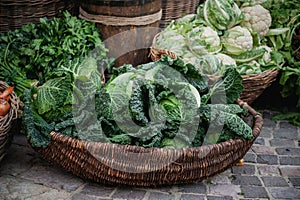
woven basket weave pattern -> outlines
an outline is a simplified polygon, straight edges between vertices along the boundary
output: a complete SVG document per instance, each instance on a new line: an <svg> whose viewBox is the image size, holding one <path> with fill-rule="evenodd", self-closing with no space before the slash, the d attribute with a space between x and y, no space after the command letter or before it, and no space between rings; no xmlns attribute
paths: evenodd
<svg viewBox="0 0 300 200"><path fill-rule="evenodd" d="M45 17L51 18L56 16L60 16L60 10L67 10L71 12L74 7L74 4L72 0L38 0L40 1L34 0L2 0L0 3L0 32L5 32L19 28L23 25L30 23L38 23L40 18Z"/></svg>
<svg viewBox="0 0 300 200"><path fill-rule="evenodd" d="M52 140L49 146L45 148L35 148L44 158L57 166L80 177L101 183L112 185L149 186L170 185L195 182L193 181L199 181L224 171L232 166L242 158L251 147L254 141L259 135L263 124L263 120L259 113L258 113L246 103L239 100L238 104L248 110L252 117L252 127L254 140L236 139L212 145L207 145L199 147L178 149L154 148L146 148L135 146L114 144L97 142L89 142L76 139L54 132L51 133ZM163 167L160 162L168 162Z"/></svg>
<svg viewBox="0 0 300 200"><path fill-rule="evenodd" d="M16 120L19 107L19 102L18 98L14 92L10 95L10 103L11 105L10 112L2 118L0 118L0 161L2 160L6 153L6 152L10 145L13 133L9 131L11 130L13 121ZM7 84L1 81L0 82L0 90L1 92L5 90L8 86Z"/></svg>
<svg viewBox="0 0 300 200"><path fill-rule="evenodd" d="M189 0L185 1L179 0L162 0L162 18L160 24L160 26L161 28L165 28L171 21L182 17L183 15L188 14L195 13L197 8L198 7L200 2L203 2L199 0Z"/></svg>

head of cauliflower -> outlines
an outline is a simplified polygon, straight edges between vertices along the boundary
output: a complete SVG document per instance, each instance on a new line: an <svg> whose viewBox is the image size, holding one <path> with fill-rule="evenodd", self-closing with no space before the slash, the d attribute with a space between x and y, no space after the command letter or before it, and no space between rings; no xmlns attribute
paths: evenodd
<svg viewBox="0 0 300 200"><path fill-rule="evenodd" d="M272 19L269 11L262 6L258 4L257 5L242 7L241 10L244 14L245 17L244 18L240 25L248 28L259 34L261 37L265 36L268 32L271 25Z"/></svg>
<svg viewBox="0 0 300 200"><path fill-rule="evenodd" d="M221 40L224 48L223 51L224 53L229 54L235 55L239 55L244 52L253 48L253 40L252 36L250 32L247 28L239 26L236 26L232 28L225 31L223 36L221 36Z"/></svg>

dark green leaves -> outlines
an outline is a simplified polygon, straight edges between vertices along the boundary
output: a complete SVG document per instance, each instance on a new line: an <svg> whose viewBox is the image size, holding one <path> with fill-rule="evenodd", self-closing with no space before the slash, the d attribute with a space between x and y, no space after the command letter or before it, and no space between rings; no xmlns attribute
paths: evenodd
<svg viewBox="0 0 300 200"><path fill-rule="evenodd" d="M45 147L49 144L51 139L50 136L50 132L54 129L55 123L51 123L49 124L40 116L38 114L32 106L31 98L31 92L28 88L24 93L24 111L22 120L23 128L31 144L36 147Z"/></svg>
<svg viewBox="0 0 300 200"><path fill-rule="evenodd" d="M207 79L192 65L186 65L179 59L175 60L165 57L159 61L137 66L135 69L128 65L113 70L113 77L101 92L99 107L98 117L102 120L103 133L108 137L110 141L122 144L132 144L147 147L181 148L186 147L199 146L203 144L222 142L225 138L241 138L252 139L252 129L239 117L247 112L235 103L242 90L242 79L238 72L234 69L228 68L220 78L209 87ZM202 98L199 94L203 94Z"/></svg>
<svg viewBox="0 0 300 200"><path fill-rule="evenodd" d="M71 81L70 77L61 77L59 78L55 78L48 81L37 89L37 99L35 103L36 106L38 110L38 113L42 115L43 114L50 111L54 111L60 107L64 105L72 103L72 92Z"/></svg>
<svg viewBox="0 0 300 200"><path fill-rule="evenodd" d="M207 144L213 144L219 142L224 141L224 138L229 139L240 138L253 139L252 131L251 127L242 120L238 115L245 113L246 111L235 104L210 104L204 105L201 109L201 113L202 117L208 124L208 130L205 136L204 143Z"/></svg>
<svg viewBox="0 0 300 200"><path fill-rule="evenodd" d="M242 78L238 72L233 68L227 68L225 71L224 75L218 78L213 84L210 89L208 93L203 96L202 97L202 102L205 104L211 101L214 103L219 103L230 104L235 103L235 102L239 97L242 91L243 91Z"/></svg>

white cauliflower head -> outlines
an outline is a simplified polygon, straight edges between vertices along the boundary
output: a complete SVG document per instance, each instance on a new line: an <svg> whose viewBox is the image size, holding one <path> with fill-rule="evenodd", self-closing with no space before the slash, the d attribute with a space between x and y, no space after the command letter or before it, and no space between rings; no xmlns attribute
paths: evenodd
<svg viewBox="0 0 300 200"><path fill-rule="evenodd" d="M228 55L222 53L218 53L217 55L216 53L216 56L220 61L223 65L236 65L236 61L231 57Z"/></svg>
<svg viewBox="0 0 300 200"><path fill-rule="evenodd" d="M236 26L232 28L225 31L223 36L221 38L224 49L224 52L227 54L238 55L248 50L251 50L253 47L253 40L252 36L250 32L247 28L239 26Z"/></svg>
<svg viewBox="0 0 300 200"><path fill-rule="evenodd" d="M220 43L220 39L217 32L210 27L203 27L202 29L203 31L201 35L201 39L202 38L213 47L216 46L220 46L221 42Z"/></svg>
<svg viewBox="0 0 300 200"><path fill-rule="evenodd" d="M246 27L256 32L261 36L265 36L268 32L271 25L272 19L269 11L262 6L258 4L257 5L242 7L241 10L244 14L244 19L241 23L241 27L242 26Z"/></svg>
<svg viewBox="0 0 300 200"><path fill-rule="evenodd" d="M204 55L208 53L215 53L221 51L222 47L219 35L218 35L217 31L216 31L210 27L202 26L198 26L194 28L187 34L187 44L190 50L196 54L199 55Z"/></svg>

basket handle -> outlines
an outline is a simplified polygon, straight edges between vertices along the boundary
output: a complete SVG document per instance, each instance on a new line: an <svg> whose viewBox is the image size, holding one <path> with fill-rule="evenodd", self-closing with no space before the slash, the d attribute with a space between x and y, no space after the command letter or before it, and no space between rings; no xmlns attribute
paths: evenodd
<svg viewBox="0 0 300 200"><path fill-rule="evenodd" d="M250 106L249 106L247 102L245 102L240 99L238 99L237 102L241 107L247 109L249 112L253 117L255 122L254 121L254 125L252 129L253 130L252 133L255 138L257 138L259 135L263 126L263 119L261 113L258 112Z"/></svg>

